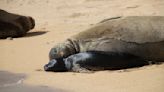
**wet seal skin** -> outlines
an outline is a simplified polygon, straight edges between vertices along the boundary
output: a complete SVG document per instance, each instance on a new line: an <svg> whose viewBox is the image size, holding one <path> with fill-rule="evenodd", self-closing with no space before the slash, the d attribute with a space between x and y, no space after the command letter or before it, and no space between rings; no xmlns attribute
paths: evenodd
<svg viewBox="0 0 164 92"><path fill-rule="evenodd" d="M163 58L164 52L164 16L129 16L125 17L119 17L108 19L104 21L99 23L94 26L71 37L62 43L58 44L51 49L49 54L49 58L50 62L44 66L45 71L55 71L53 72L62 71L85 72L97 70L110 69L108 70L118 69L122 69L142 66L145 65L150 64L150 62L156 63L164 61L164 56Z"/></svg>
<svg viewBox="0 0 164 92"><path fill-rule="evenodd" d="M19 14L10 13L4 10L1 10L0 8L0 39L3 39L9 37L19 37L23 36L29 31L35 27L35 21L32 17L28 16L18 15Z"/></svg>

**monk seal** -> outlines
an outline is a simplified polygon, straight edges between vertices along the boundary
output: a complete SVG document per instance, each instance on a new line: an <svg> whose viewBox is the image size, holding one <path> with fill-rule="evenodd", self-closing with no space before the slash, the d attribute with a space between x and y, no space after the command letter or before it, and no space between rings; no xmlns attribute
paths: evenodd
<svg viewBox="0 0 164 92"><path fill-rule="evenodd" d="M35 25L35 21L32 17L28 16L24 16L16 14L10 13L4 10L1 10L0 8L0 38L15 37L20 37L25 35L29 30L33 29Z"/></svg>
<svg viewBox="0 0 164 92"><path fill-rule="evenodd" d="M164 60L164 16L128 16L126 17L120 17L106 20L101 22L97 24L93 27L85 31L80 32L80 33L69 38L64 42L62 43L57 45L50 50L49 56L50 62L44 66L45 71L70 71L79 72L92 70L111 69L121 69L133 67L141 66L149 64L149 61L158 62L163 62Z"/></svg>

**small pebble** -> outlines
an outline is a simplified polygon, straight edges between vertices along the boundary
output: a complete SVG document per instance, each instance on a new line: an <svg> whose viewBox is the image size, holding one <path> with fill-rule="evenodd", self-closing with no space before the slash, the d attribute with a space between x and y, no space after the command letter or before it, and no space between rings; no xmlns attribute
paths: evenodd
<svg viewBox="0 0 164 92"><path fill-rule="evenodd" d="M8 37L5 39L9 40L13 40L13 38L12 37Z"/></svg>
<svg viewBox="0 0 164 92"><path fill-rule="evenodd" d="M128 70L126 69L122 70L118 70L118 72L128 72Z"/></svg>
<svg viewBox="0 0 164 92"><path fill-rule="evenodd" d="M48 42L46 42L46 44L51 44Z"/></svg>
<svg viewBox="0 0 164 92"><path fill-rule="evenodd" d="M76 75L76 73L71 74L74 75Z"/></svg>

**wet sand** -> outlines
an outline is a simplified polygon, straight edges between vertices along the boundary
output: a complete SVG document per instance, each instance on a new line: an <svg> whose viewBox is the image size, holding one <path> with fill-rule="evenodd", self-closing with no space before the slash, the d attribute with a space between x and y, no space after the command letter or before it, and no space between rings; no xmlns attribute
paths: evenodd
<svg viewBox="0 0 164 92"><path fill-rule="evenodd" d="M164 11L163 13L164 5L164 1L162 0L124 0L60 0L0 0L0 8L11 12L34 17L36 21L36 27L31 31L24 37L18 38L14 38L13 40L7 39L0 40L0 71L6 71L12 74L13 77L7 76L3 73L1 75L7 79L0 79L0 85L7 82L9 78L13 80L8 82L11 84L16 80L22 78L16 75L19 73L25 75L25 79L23 76L23 82L22 84L10 87L6 87L0 88L0 92L24 92L28 89L42 91L39 89L48 90L53 90L49 92L56 92L56 89L60 91L79 92L143 92L164 92L164 64L158 65L144 66L144 67L127 70L117 71L100 71L92 74L70 73L72 72L61 73L57 73L47 72L43 71L43 67L48 61L48 55L50 48L54 46L54 45L63 41L69 37L82 31L105 19L113 17L133 15L138 16L144 16L148 15L155 16L164 16Z"/></svg>

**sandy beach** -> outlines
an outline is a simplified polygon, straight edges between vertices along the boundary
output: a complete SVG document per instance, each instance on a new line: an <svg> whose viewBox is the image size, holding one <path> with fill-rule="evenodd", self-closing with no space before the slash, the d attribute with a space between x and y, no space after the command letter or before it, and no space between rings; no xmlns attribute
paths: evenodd
<svg viewBox="0 0 164 92"><path fill-rule="evenodd" d="M0 0L0 8L10 12L28 16L32 16L35 20L36 24L35 28L28 33L25 37L17 38L13 38L13 40L5 39L0 39L0 92L46 92L44 91L51 92L164 92L164 64L156 65L151 65L133 69L112 71L101 71L89 74L83 73L77 73L69 72L61 73L47 72L43 71L43 67L48 61L48 54L50 50L54 45L59 43L63 41L71 36L80 32L90 27L104 19L120 16L150 16L164 16L164 0L100 0Z"/></svg>

